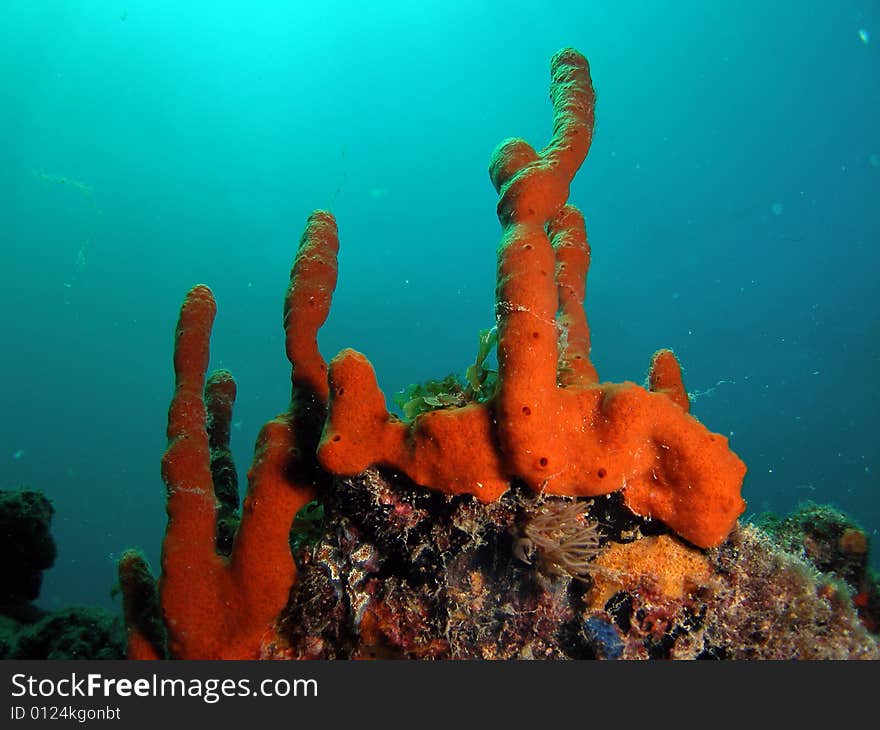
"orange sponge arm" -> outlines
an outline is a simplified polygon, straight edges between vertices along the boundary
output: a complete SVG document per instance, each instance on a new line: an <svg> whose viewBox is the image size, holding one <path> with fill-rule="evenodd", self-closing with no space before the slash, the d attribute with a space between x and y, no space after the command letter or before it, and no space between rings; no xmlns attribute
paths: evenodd
<svg viewBox="0 0 880 730"><path fill-rule="evenodd" d="M181 308L174 350L175 390L169 410L167 431L168 446L162 460L162 476L167 488L167 510L169 519L162 550L163 580L166 587L179 581L181 587L198 583L202 575L219 569L221 562L214 550L216 515L203 391L209 359L209 343L216 307L211 290L199 284L188 293Z"/></svg>
<svg viewBox="0 0 880 730"><path fill-rule="evenodd" d="M207 394L205 376L209 360L209 341L216 308L210 289L200 285L190 290L181 309L174 352L176 387L168 415L168 446L161 469L168 489L168 525L163 545L160 593L170 656L181 658L256 658L273 635L274 621L286 603L297 572L289 546L289 531L297 511L315 497L324 477L315 460L314 451L327 400L326 365L317 348L317 331L326 319L336 281L338 245L334 218L318 210L310 217L293 266L283 310L287 353L292 365L293 396L290 409L263 427L248 477L248 492L243 504L241 522L228 560L215 552L216 498L212 477L206 401L210 404L215 440L226 444L236 384L227 373L212 379ZM136 625L129 623L132 654L143 655L149 651Z"/></svg>
<svg viewBox="0 0 880 730"><path fill-rule="evenodd" d="M572 178L588 152L592 136L594 96L587 60L571 48L556 53L551 64L551 97L554 109L554 131L550 144L538 155L524 140L508 140L499 145L490 162L490 176L499 192L498 214L503 230L498 253L498 281L496 289L496 315L498 322L499 391L496 399L500 442L510 472L520 475L536 489L568 458L557 445L540 453L536 445L547 442L547 435L559 427L556 398L559 355L556 315L560 305L557 287L557 257L545 230L564 207ZM585 348L586 318L574 314L575 303L567 299L563 316L577 317L575 336L582 337L578 347ZM556 231L573 229L573 222L562 220ZM576 264L586 276L586 262ZM582 304L583 294L579 291L576 296Z"/></svg>
<svg viewBox="0 0 880 730"><path fill-rule="evenodd" d="M690 403L688 395L683 383L680 365L674 353L668 349L663 349L656 352L652 358L649 374L649 387L651 391L664 393L686 413L690 411Z"/></svg>
<svg viewBox="0 0 880 730"><path fill-rule="evenodd" d="M308 219L292 269L284 304L284 325L287 356L292 365L293 389L312 393L325 404L328 397L327 366L318 349L317 334L327 318L338 275L337 255L339 246L336 221L330 212L314 211Z"/></svg>
<svg viewBox="0 0 880 730"><path fill-rule="evenodd" d="M574 205L566 205L547 226L556 258L556 281L559 305L557 317L560 344L559 385L588 385L598 383L598 375L590 359L590 332L584 306L587 275L590 263L590 251L583 216Z"/></svg>

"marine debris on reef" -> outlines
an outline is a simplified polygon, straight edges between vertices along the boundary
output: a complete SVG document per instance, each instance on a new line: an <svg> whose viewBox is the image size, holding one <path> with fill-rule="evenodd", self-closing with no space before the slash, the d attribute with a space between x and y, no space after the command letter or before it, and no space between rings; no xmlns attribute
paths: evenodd
<svg viewBox="0 0 880 730"><path fill-rule="evenodd" d="M855 612L848 587L830 588L804 559L786 552L752 527L736 524L745 507L740 493L745 467L722 436L710 432L692 416L676 356L664 349L653 356L646 385L601 383L590 359L590 335L583 304L590 257L583 217L567 200L569 185L590 149L595 100L586 58L565 48L550 63L555 132L540 153L520 139L503 141L492 156L490 175L499 195L498 214L502 227L496 294L498 373L482 367L496 334L486 334L464 390L443 381L408 393L406 421L389 414L371 365L362 354L346 349L327 366L317 349L317 334L328 314L337 275L338 230L329 212L311 214L293 266L284 306L285 350L293 368L289 408L262 429L248 476L248 490L239 512L228 436L236 385L228 373L206 377L215 301L207 286L195 286L184 299L174 345L176 386L168 416L168 448L162 462L169 516L158 588L138 553L128 553L120 563L130 658L511 658L874 657L878 647Z"/></svg>
<svg viewBox="0 0 880 730"><path fill-rule="evenodd" d="M47 173L42 169L31 171L35 177L42 182L49 184L63 185L77 191L83 195L89 197L93 196L94 190L92 187L81 181L62 175Z"/></svg>
<svg viewBox="0 0 880 730"><path fill-rule="evenodd" d="M87 232L81 236L70 272L62 284L65 289L73 289L76 285L87 264L87 260L96 235L96 220L101 214L94 192L93 187L79 180L59 174L48 173L42 169L32 170L32 175L38 180L45 185L74 192L79 200L86 202L91 214L91 222L87 227ZM73 228L81 228L78 222ZM70 305L70 300L66 298L65 303Z"/></svg>

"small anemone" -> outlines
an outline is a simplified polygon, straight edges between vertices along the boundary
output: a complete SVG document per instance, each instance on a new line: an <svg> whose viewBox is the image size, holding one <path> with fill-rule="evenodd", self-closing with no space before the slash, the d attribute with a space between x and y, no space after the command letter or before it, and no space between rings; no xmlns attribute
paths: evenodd
<svg viewBox="0 0 880 730"><path fill-rule="evenodd" d="M591 501L580 501L552 500L540 504L529 515L523 527L523 534L514 544L514 555L525 563L532 564L532 557L536 556L543 572L551 575L568 576L582 581L590 574L589 563L602 552L598 523L588 516Z"/></svg>

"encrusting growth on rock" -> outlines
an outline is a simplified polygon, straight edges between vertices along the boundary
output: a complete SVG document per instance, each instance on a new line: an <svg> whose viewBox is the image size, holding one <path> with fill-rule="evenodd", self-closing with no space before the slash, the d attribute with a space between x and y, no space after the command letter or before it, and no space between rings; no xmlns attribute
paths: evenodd
<svg viewBox="0 0 880 730"><path fill-rule="evenodd" d="M666 600L684 600L695 590L710 583L712 573L709 561L701 552L689 547L667 535L646 537L631 543L615 543L597 558L590 567L593 584L586 598L588 607L595 609L602 608L615 593L625 590L647 592Z"/></svg>

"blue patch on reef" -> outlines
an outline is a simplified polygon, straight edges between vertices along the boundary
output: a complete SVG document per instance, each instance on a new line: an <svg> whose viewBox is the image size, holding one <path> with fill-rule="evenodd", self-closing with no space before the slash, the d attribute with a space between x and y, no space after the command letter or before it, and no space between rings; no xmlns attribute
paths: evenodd
<svg viewBox="0 0 880 730"><path fill-rule="evenodd" d="M598 658L613 660L619 659L623 652L624 645L614 624L607 620L597 616L593 616L586 619L583 624L583 629L585 637Z"/></svg>

